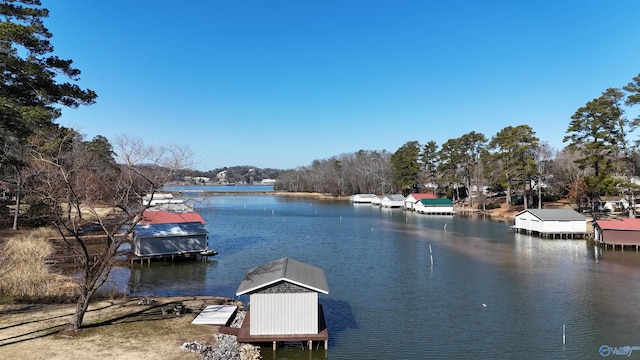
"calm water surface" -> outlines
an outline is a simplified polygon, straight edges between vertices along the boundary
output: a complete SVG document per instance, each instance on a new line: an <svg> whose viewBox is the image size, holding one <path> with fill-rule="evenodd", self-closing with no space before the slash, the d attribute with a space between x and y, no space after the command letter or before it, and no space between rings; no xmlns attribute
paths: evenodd
<svg viewBox="0 0 640 360"><path fill-rule="evenodd" d="M324 268L331 294L321 295L330 334L327 358L335 359L598 359L601 346L640 346L640 253L603 251L583 240L546 240L510 232L508 224L480 219L426 216L397 209L382 209L368 205L304 200L273 196L217 196L198 199L195 206L207 222L211 244L220 254L210 262L164 265L133 269L127 276L129 293L159 295L215 295L233 297L240 282L249 268L286 256ZM265 359L325 359L325 351L310 352L291 347L274 352L265 348ZM566 329L566 342L563 346L563 324ZM640 358L640 349L630 357Z"/></svg>

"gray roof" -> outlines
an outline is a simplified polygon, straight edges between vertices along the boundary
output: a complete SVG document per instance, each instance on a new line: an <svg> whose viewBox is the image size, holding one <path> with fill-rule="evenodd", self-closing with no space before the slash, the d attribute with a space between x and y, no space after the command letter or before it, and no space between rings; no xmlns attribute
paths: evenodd
<svg viewBox="0 0 640 360"><path fill-rule="evenodd" d="M236 292L237 296L248 293L251 293L268 286L284 281L321 293L328 294L329 290L324 272L321 268L315 267L293 259L285 257L249 270L245 276Z"/></svg>
<svg viewBox="0 0 640 360"><path fill-rule="evenodd" d="M391 194L393 195L388 195L384 197L392 201L404 201L405 197L400 194Z"/></svg>
<svg viewBox="0 0 640 360"><path fill-rule="evenodd" d="M572 209L527 209L517 214L516 213L516 217L521 214L528 212L541 220L546 221L551 221L555 220L560 221L586 221L586 217L576 211Z"/></svg>
<svg viewBox="0 0 640 360"><path fill-rule="evenodd" d="M134 231L136 238L146 238L155 237L153 238L183 236L207 234L208 232L205 227L205 225L199 222L185 222L183 223L148 224L138 224L134 227Z"/></svg>

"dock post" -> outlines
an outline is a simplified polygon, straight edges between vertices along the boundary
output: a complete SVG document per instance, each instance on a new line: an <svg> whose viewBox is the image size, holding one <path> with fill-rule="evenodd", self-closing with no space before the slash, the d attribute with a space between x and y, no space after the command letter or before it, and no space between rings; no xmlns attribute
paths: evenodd
<svg viewBox="0 0 640 360"><path fill-rule="evenodd" d="M273 341L272 346L272 350L275 351L276 351L277 347L277 342L275 341Z"/></svg>
<svg viewBox="0 0 640 360"><path fill-rule="evenodd" d="M432 265L433 267L433 262L432 249L431 244L429 244L430 260L431 267Z"/></svg>
<svg viewBox="0 0 640 360"><path fill-rule="evenodd" d="M325 340L324 343L324 349L327 350L328 350L328 340Z"/></svg>
<svg viewBox="0 0 640 360"><path fill-rule="evenodd" d="M308 346L309 351L311 351L313 346L313 342L312 340L308 340L307 346Z"/></svg>

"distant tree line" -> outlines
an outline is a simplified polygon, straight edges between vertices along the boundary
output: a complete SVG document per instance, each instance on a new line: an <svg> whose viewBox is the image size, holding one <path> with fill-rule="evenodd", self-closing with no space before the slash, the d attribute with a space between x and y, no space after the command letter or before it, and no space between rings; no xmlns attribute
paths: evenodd
<svg viewBox="0 0 640 360"><path fill-rule="evenodd" d="M640 103L640 74L622 88L610 88L578 109L571 117L563 139L567 146L559 151L537 137L535 131L528 125L507 126L491 136L472 131L440 144L430 140L423 144L418 141L408 141L394 152L363 150L356 152L313 161L311 165L283 172L278 178L275 186L277 190L300 192L318 192L339 196L361 193L387 194L391 193L432 192L472 206L485 207L488 203L487 195L502 195L510 205L517 201L525 206L540 205L544 198L568 197L580 208L589 206L601 196L622 195L634 201L639 182L635 179L639 174L640 150L638 138L632 136L640 123L640 116L629 117L624 114Z"/></svg>
<svg viewBox="0 0 640 360"><path fill-rule="evenodd" d="M257 184L267 179L277 179L285 170L266 168L260 168L247 165L243 166L237 166L218 168L207 171L201 171L189 169L185 169L177 172L172 178L172 182L196 184L210 183L213 184L218 183L241 184ZM194 180L198 178L209 178L208 182Z"/></svg>
<svg viewBox="0 0 640 360"><path fill-rule="evenodd" d="M336 156L323 160L315 160L310 166L282 172L277 179L274 189L278 190L296 192L314 192L340 196L361 193L388 193L394 190L393 183L393 174L391 166L391 154L385 151L369 151L361 150L355 153Z"/></svg>

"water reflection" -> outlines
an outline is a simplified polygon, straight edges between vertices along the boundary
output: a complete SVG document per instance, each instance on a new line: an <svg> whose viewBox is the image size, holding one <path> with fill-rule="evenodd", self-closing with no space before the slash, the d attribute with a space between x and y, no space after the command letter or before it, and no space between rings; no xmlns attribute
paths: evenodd
<svg viewBox="0 0 640 360"><path fill-rule="evenodd" d="M209 267L215 267L217 261L197 262L154 263L152 267L134 267L130 269L130 275L128 283L129 292L133 295L139 294L143 295L148 294L163 296L178 294L206 294L207 276Z"/></svg>

